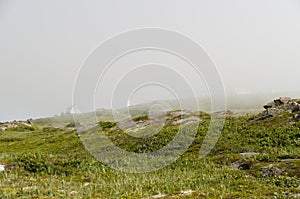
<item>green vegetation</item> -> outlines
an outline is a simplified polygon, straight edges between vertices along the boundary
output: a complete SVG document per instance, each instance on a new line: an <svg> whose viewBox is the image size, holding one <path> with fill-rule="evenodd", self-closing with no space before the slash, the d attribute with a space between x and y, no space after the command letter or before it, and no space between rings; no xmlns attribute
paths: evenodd
<svg viewBox="0 0 300 199"><path fill-rule="evenodd" d="M105 121L100 121L99 124L100 127L104 130L110 129L116 126L116 123L115 122Z"/></svg>
<svg viewBox="0 0 300 199"><path fill-rule="evenodd" d="M70 128L73 128L81 126L79 122L71 121L73 122L71 122L64 127Z"/></svg>
<svg viewBox="0 0 300 199"><path fill-rule="evenodd" d="M139 174L125 173L111 169L98 161L86 151L76 131L71 129L50 127L36 124L32 129L13 129L5 131L0 131L0 163L8 165L5 171L0 172L0 198L147 198L157 194L166 194L166 198L297 198L297 194L300 194L300 122L293 119L290 113L286 112L264 120L257 120L260 116L227 117L222 134L214 148L208 156L202 159L198 157L200 149L210 123L209 115L202 113L201 119L196 136L192 144L185 153L172 164L162 169L152 172ZM130 136L117 128L116 123L107 121L101 121L98 126L94 127L86 132L94 132L103 131L114 144L128 151L143 153L160 149L172 140L176 134L179 126L174 126L171 122L167 123L159 133L149 138L139 138ZM194 190L191 195L184 195L180 193L185 190ZM254 152L258 154L251 156L245 156L240 153ZM146 120L145 116L140 116L136 121ZM48 123L44 119L43 124ZM63 126L71 122L67 121ZM194 128L192 124L188 127Z"/></svg>
<svg viewBox="0 0 300 199"><path fill-rule="evenodd" d="M141 115L143 116L138 116L133 118L132 120L136 122L143 121L145 121L149 119L148 116L149 115Z"/></svg>

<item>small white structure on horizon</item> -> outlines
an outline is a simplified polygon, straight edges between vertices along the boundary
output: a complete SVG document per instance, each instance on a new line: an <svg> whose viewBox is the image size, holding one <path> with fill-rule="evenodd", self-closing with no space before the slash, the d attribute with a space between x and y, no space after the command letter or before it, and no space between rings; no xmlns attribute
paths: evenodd
<svg viewBox="0 0 300 199"><path fill-rule="evenodd" d="M235 88L235 93L238 95L248 95L252 93L250 89L246 88Z"/></svg>
<svg viewBox="0 0 300 199"><path fill-rule="evenodd" d="M81 113L79 109L76 105L75 105L68 107L66 110L66 114L77 114Z"/></svg>

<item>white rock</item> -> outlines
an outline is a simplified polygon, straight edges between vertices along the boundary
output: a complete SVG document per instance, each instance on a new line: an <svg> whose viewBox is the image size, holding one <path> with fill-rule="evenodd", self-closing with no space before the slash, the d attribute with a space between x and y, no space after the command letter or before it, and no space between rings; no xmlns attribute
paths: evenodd
<svg viewBox="0 0 300 199"><path fill-rule="evenodd" d="M165 194L157 194L159 195L154 195L150 197L152 198L162 198L168 196Z"/></svg>
<svg viewBox="0 0 300 199"><path fill-rule="evenodd" d="M196 191L190 190L184 190L186 191L181 191L181 194L184 195L189 195L193 193L194 192Z"/></svg>
<svg viewBox="0 0 300 199"><path fill-rule="evenodd" d="M4 171L5 169L5 165L0 165L0 171Z"/></svg>
<svg viewBox="0 0 300 199"><path fill-rule="evenodd" d="M259 155L259 153L253 152L243 152L245 153L240 153L240 155L245 157L249 157L257 155Z"/></svg>
<svg viewBox="0 0 300 199"><path fill-rule="evenodd" d="M37 189L37 187L35 186L27 186L29 187L24 187L21 189L26 190Z"/></svg>
<svg viewBox="0 0 300 199"><path fill-rule="evenodd" d="M78 193L77 191L72 191L71 190L70 195L74 195Z"/></svg>

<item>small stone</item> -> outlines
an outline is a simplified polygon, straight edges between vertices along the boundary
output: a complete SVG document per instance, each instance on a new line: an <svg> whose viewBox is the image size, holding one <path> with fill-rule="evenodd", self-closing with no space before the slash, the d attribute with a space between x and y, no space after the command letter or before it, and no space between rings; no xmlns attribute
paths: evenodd
<svg viewBox="0 0 300 199"><path fill-rule="evenodd" d="M162 198L168 196L165 194L159 194L151 196L151 198Z"/></svg>
<svg viewBox="0 0 300 199"><path fill-rule="evenodd" d="M186 191L181 191L181 194L184 195L190 195L194 192L196 191L190 190L184 190Z"/></svg>
<svg viewBox="0 0 300 199"><path fill-rule="evenodd" d="M70 195L74 195L78 193L77 191L72 191L71 190Z"/></svg>
<svg viewBox="0 0 300 199"><path fill-rule="evenodd" d="M37 189L37 187L35 186L29 186L27 187L23 187L22 190L26 190Z"/></svg>
<svg viewBox="0 0 300 199"><path fill-rule="evenodd" d="M253 152L243 152L245 153L240 153L241 156L248 157L253 157L251 156L259 155L259 153Z"/></svg>

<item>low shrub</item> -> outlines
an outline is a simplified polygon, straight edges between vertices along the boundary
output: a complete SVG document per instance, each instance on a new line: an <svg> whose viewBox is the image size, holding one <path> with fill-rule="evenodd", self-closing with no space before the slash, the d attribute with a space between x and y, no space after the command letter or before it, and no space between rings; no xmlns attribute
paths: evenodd
<svg viewBox="0 0 300 199"><path fill-rule="evenodd" d="M104 130L112 128L116 126L116 123L115 122L107 121L101 121L98 123L100 127Z"/></svg>
<svg viewBox="0 0 300 199"><path fill-rule="evenodd" d="M26 171L34 173L40 173L52 175L53 174L60 175L64 174L65 175L69 175L75 171L76 169L80 167L81 162L79 159L75 158L68 158L59 156L55 157L48 155L47 155L40 153L34 153L32 154L22 154L16 157L15 162L19 167L24 169Z"/></svg>
<svg viewBox="0 0 300 199"><path fill-rule="evenodd" d="M45 133L52 133L61 131L63 130L58 128L52 127L45 127L41 130Z"/></svg>
<svg viewBox="0 0 300 199"><path fill-rule="evenodd" d="M143 116L138 116L133 118L132 120L136 122L141 121L145 121L149 119L148 116L149 115L141 115Z"/></svg>
<svg viewBox="0 0 300 199"><path fill-rule="evenodd" d="M70 128L74 128L80 126L80 123L78 122L72 121L72 122L66 125L65 127Z"/></svg>

